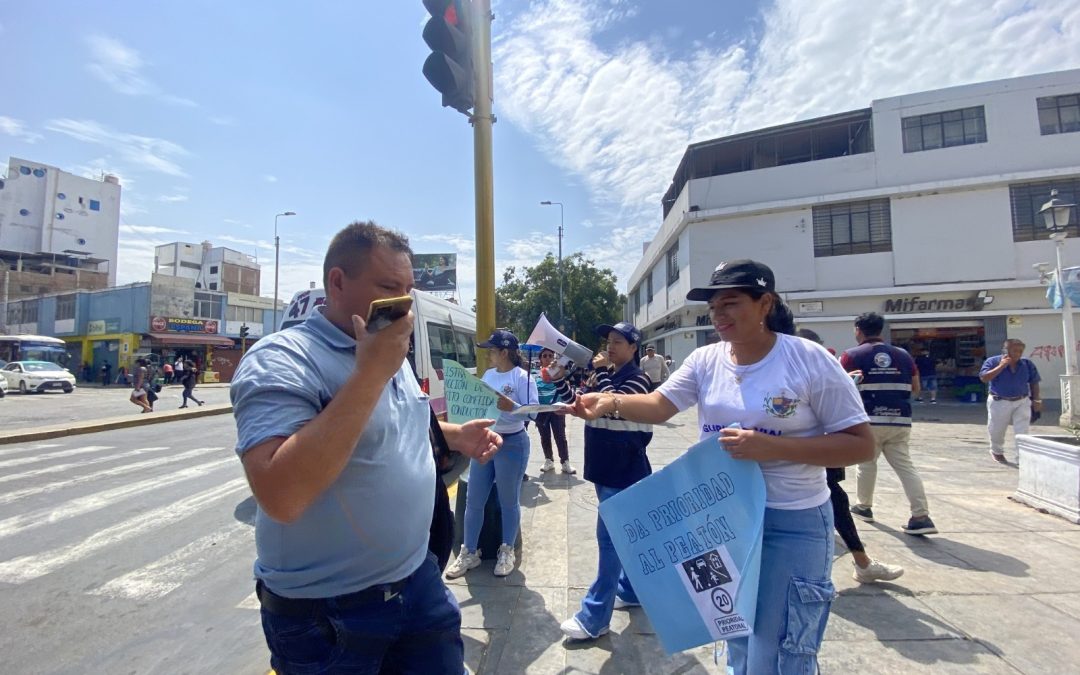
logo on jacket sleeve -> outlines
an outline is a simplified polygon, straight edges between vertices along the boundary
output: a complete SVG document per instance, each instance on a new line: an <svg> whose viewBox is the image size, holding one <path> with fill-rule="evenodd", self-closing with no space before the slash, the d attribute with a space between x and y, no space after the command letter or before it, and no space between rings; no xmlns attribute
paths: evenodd
<svg viewBox="0 0 1080 675"><path fill-rule="evenodd" d="M876 366L880 368L887 368L891 366L893 361L891 356L886 352L880 352L875 354L873 360Z"/></svg>
<svg viewBox="0 0 1080 675"><path fill-rule="evenodd" d="M796 413L799 401L797 395L786 388L775 394L766 394L764 401L764 409L769 415L780 418L785 418L793 416Z"/></svg>

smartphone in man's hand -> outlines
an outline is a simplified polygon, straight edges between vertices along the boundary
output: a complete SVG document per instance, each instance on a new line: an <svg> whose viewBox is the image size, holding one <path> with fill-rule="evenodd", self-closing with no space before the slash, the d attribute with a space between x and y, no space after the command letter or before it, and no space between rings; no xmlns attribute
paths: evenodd
<svg viewBox="0 0 1080 675"><path fill-rule="evenodd" d="M409 295L376 300L371 303L366 322L366 330L370 333L377 332L385 328L395 321L408 315L413 303L413 298Z"/></svg>

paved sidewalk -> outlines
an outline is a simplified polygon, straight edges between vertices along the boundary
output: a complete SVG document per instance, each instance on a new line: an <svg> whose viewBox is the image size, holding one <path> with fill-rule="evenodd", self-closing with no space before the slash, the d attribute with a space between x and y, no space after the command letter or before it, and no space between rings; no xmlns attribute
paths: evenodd
<svg viewBox="0 0 1080 675"><path fill-rule="evenodd" d="M944 403L916 407L916 424L911 445L923 478L940 534L923 538L904 535L900 529L909 514L897 477L882 459L874 507L877 523L857 523L870 555L906 567L905 575L893 583L861 585L851 580L851 562L838 538L833 578L838 590L821 656L822 673L1073 673L1080 658L1080 578L1073 573L1080 556L1080 527L1008 500L1018 481L1016 467L996 465L989 457L983 406ZM493 576L490 562L449 584L461 603L468 665L473 673L716 673L712 645L666 657L643 610L616 611L609 634L591 644L564 644L558 625L576 609L596 570L595 534L596 502L592 486L577 476L538 472L543 458L534 426L528 481L523 491L522 552L520 568L504 580ZM655 469L672 460L697 439L694 410L656 428L650 453ZM582 424L570 419L571 460L581 471ZM844 487L854 494L854 480L850 477ZM1038 427L1035 432L1053 433L1053 427Z"/></svg>

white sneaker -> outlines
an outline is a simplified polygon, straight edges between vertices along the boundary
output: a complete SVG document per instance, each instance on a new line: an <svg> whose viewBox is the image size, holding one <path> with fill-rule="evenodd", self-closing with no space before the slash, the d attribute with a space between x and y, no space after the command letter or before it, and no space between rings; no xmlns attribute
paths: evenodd
<svg viewBox="0 0 1080 675"><path fill-rule="evenodd" d="M894 565L889 565L872 559L870 563L866 568L862 568L853 562L853 579L861 583L871 583L877 581L890 581L898 578L903 575L904 571L902 567Z"/></svg>
<svg viewBox="0 0 1080 675"><path fill-rule="evenodd" d="M576 616L568 619L561 624L560 629L569 639L576 640L593 640L609 632L609 628L605 626L599 631L598 635L592 635L586 631L579 621Z"/></svg>
<svg viewBox="0 0 1080 675"><path fill-rule="evenodd" d="M478 548L475 552L469 552L463 546L458 556L454 562L449 566L445 572L445 576L450 579L454 579L462 576L468 571L475 568L481 564L481 552Z"/></svg>
<svg viewBox="0 0 1080 675"><path fill-rule="evenodd" d="M516 559L513 547L503 543L498 550L496 564L494 568L494 575L500 577L504 577L510 574L514 568Z"/></svg>
<svg viewBox="0 0 1080 675"><path fill-rule="evenodd" d="M623 598L616 597L614 601L614 606L612 607L616 610L627 609L641 606L641 602L631 602L621 599Z"/></svg>
<svg viewBox="0 0 1080 675"><path fill-rule="evenodd" d="M568 460L561 463L561 470L563 474L573 475L577 473L576 469L572 466Z"/></svg>
<svg viewBox="0 0 1080 675"><path fill-rule="evenodd" d="M555 462L551 459L545 459L545 460L541 469L542 472L548 472L553 471L555 467Z"/></svg>

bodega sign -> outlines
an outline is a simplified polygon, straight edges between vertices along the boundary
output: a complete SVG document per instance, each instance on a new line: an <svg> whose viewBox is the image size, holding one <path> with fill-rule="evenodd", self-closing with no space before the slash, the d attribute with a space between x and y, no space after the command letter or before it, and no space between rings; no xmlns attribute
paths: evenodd
<svg viewBox="0 0 1080 675"><path fill-rule="evenodd" d="M980 311L994 299L984 290L973 296L956 296L940 298L926 298L917 295L911 296L902 296L885 300L883 309L886 314Z"/></svg>

